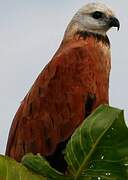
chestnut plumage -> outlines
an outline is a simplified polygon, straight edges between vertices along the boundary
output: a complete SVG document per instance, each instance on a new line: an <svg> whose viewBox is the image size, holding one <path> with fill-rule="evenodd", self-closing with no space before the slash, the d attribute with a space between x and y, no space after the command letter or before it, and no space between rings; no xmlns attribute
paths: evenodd
<svg viewBox="0 0 128 180"><path fill-rule="evenodd" d="M66 165L62 152L68 140L75 130L82 122L95 108L101 104L109 104L109 75L111 66L110 47L109 40L106 33L109 28L106 20L115 16L111 10L104 5L97 3L92 3L83 7L77 12L68 26L65 33L64 38L58 50L49 63L41 72L28 93L21 103L21 104L13 120L8 139L6 154L12 157L18 161L27 153L31 152L35 154L38 153L46 157L49 162L56 168L62 171L65 171ZM111 21L110 25L119 26L117 22ZM95 11L102 12L91 16Z"/></svg>

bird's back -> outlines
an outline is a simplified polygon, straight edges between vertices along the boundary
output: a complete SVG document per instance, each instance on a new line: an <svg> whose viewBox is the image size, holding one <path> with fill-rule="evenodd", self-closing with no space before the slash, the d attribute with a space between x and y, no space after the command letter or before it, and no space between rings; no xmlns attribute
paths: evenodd
<svg viewBox="0 0 128 180"><path fill-rule="evenodd" d="M6 154L20 161L23 155L29 152L40 153L45 156L48 156L54 153L60 143L66 140L71 136L75 129L79 126L86 116L90 114L94 108L101 104L108 103L108 94L110 63L110 58L109 45L105 42L92 35L84 39L84 36L76 36L76 38L67 42L62 43L61 47L48 65L44 69L40 74L30 90L22 102L14 118L10 131L7 145Z"/></svg>

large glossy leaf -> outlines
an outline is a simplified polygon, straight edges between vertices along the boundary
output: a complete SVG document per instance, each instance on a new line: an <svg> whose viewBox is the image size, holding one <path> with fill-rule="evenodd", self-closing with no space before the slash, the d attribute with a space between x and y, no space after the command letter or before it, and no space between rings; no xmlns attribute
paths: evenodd
<svg viewBox="0 0 128 180"><path fill-rule="evenodd" d="M86 119L80 127L75 131L67 145L65 158L68 164L68 169L70 173L71 173L75 180L80 180L84 179L91 180L127 180L128 178L128 129L125 124L123 115L123 111L115 108L110 107L106 105L102 105Z"/></svg>
<svg viewBox="0 0 128 180"><path fill-rule="evenodd" d="M45 180L48 178L44 178L44 177L34 173L35 172L33 172L29 170L21 164L10 158L9 157L0 155L0 180Z"/></svg>
<svg viewBox="0 0 128 180"><path fill-rule="evenodd" d="M125 124L123 115L123 111L115 108L110 107L106 105L103 105L98 108L83 122L81 126L77 128L69 141L65 151L65 158L68 164L68 170L69 174L67 177L50 166L48 162L42 156L38 155L29 154L25 155L22 162L27 168L25 168L22 164L18 163L14 160L5 156L0 156L0 180L50 180L54 179L59 180L117 180L128 180L128 129Z"/></svg>
<svg viewBox="0 0 128 180"><path fill-rule="evenodd" d="M49 179L56 179L61 180L66 179L64 180L70 179L72 178L65 176L61 173L56 170L50 166L50 165L46 160L46 159L39 154L35 155L31 154L27 154L23 157L22 162L26 167L27 167L35 172L44 176L48 178Z"/></svg>

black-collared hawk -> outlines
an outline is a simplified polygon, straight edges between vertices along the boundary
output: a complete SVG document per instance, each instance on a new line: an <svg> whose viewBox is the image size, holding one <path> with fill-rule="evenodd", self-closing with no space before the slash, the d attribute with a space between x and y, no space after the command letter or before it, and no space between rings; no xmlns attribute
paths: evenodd
<svg viewBox="0 0 128 180"><path fill-rule="evenodd" d="M50 164L59 170L64 171L66 164L63 157L63 150L65 147L66 143L73 133L74 131L82 122L95 108L101 104L109 104L109 75L111 66L110 43L106 33L111 27L116 27L119 29L120 24L118 20L110 9L104 5L99 3L90 3L81 8L74 16L68 26L65 32L64 37L60 46L56 53L46 67L41 72L21 104L13 120L8 139L6 151L6 155L10 156L18 161L27 153L31 152L35 154L38 153L46 157Z"/></svg>

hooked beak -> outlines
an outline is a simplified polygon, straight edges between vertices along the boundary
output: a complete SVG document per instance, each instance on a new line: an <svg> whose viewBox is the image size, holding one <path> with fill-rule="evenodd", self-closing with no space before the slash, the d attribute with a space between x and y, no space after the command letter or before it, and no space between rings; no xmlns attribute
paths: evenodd
<svg viewBox="0 0 128 180"><path fill-rule="evenodd" d="M115 17L110 17L109 20L109 27L117 27L117 28L119 32L120 27L120 23L118 19Z"/></svg>

